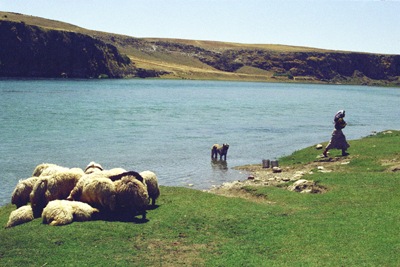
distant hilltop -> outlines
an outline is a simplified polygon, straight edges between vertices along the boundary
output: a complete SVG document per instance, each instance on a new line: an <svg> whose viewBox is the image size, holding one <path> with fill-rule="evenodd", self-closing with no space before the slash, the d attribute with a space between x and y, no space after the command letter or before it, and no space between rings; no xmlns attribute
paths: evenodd
<svg viewBox="0 0 400 267"><path fill-rule="evenodd" d="M115 78L138 77L154 77L184 79L201 79L282 82L296 82L400 86L400 55L388 55L328 50L313 48L280 45L246 44L193 40L157 38L140 38L89 30L67 23L14 13L0 12L0 33L2 39L0 53L0 77L48 77L93 78L104 77Z"/></svg>

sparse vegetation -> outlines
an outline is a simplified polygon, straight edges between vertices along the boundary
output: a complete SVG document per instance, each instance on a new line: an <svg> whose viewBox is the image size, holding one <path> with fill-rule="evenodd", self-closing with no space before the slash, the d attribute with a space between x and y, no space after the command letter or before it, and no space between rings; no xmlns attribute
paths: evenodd
<svg viewBox="0 0 400 267"><path fill-rule="evenodd" d="M294 76L289 72L285 72L287 73L274 73L274 76L281 77L287 77L289 79L293 79Z"/></svg>
<svg viewBox="0 0 400 267"><path fill-rule="evenodd" d="M100 74L98 78L101 79L105 79L109 78L107 74L101 74L101 76Z"/></svg>

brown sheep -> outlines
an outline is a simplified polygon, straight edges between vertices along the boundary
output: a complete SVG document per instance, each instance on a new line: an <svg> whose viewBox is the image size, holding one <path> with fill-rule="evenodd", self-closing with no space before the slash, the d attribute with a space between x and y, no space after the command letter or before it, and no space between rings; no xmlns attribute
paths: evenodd
<svg viewBox="0 0 400 267"><path fill-rule="evenodd" d="M158 184L158 180L155 173L150 171L144 171L139 174L142 176L145 183L146 184L149 196L151 198L152 202L152 206L155 206L155 202L158 197L159 197L160 193L159 185Z"/></svg>
<svg viewBox="0 0 400 267"><path fill-rule="evenodd" d="M128 208L132 210L136 213L142 214L142 220L146 220L146 209L149 203L149 197L146 185L139 180L137 178L136 172L127 172L124 176L114 182L116 190L117 202L119 206Z"/></svg>
<svg viewBox="0 0 400 267"><path fill-rule="evenodd" d="M226 160L227 153L229 148L229 144L225 143L221 146L217 144L215 144L212 146L211 153L211 157L214 158L214 157L217 158L219 153L220 156L220 161L224 155L224 160Z"/></svg>
<svg viewBox="0 0 400 267"><path fill-rule="evenodd" d="M30 205L25 205L27 206L23 206L15 210L10 213L9 219L5 227L5 229L18 225L31 221L34 219L32 208Z"/></svg>
<svg viewBox="0 0 400 267"><path fill-rule="evenodd" d="M115 185L110 179L105 177L101 175L101 172L96 172L91 174L83 176L80 180L72 190L66 200L73 200L85 202L97 206L108 207L110 211L114 211L116 203L116 198Z"/></svg>
<svg viewBox="0 0 400 267"><path fill-rule="evenodd" d="M64 199L68 197L71 191L75 186L80 179L84 174L83 170L77 168L67 169L68 170L59 171L54 174L50 176L39 177L35 184L33 189L30 195L30 200L35 217L40 217L41 213L43 209L47 204L49 202L56 199Z"/></svg>
<svg viewBox="0 0 400 267"><path fill-rule="evenodd" d="M95 215L99 213L99 210L92 207L88 204L81 202L77 201L59 200L52 200L44 209L42 215L43 223L48 223L53 226L60 225L65 225L71 223L74 219L78 221L88 221L92 219Z"/></svg>
<svg viewBox="0 0 400 267"><path fill-rule="evenodd" d="M20 180L17 185L13 192L11 199L11 203L16 205L18 209L19 208L24 205L25 205L29 202L30 194L36 182L39 178L37 177L32 177L25 180Z"/></svg>

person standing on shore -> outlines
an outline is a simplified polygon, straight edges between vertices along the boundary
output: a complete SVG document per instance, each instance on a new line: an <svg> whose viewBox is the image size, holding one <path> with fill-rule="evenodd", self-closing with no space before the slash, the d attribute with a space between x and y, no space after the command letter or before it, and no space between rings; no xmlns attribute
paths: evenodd
<svg viewBox="0 0 400 267"><path fill-rule="evenodd" d="M345 110L341 110L336 113L334 120L335 128L332 133L332 136L330 141L323 153L324 157L327 157L327 153L329 149L341 149L342 151L342 156L345 156L349 154L345 152L350 146L347 142L342 130L347 124L344 120L345 114Z"/></svg>

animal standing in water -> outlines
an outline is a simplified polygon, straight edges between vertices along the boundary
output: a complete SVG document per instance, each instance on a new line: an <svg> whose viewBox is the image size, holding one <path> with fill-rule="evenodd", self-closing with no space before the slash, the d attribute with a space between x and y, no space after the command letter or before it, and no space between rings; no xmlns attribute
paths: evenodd
<svg viewBox="0 0 400 267"><path fill-rule="evenodd" d="M217 158L219 153L220 156L220 161L224 155L224 160L226 160L226 156L229 148L229 144L225 143L221 146L217 144L215 144L212 146L211 153L211 157L214 158L214 157Z"/></svg>

